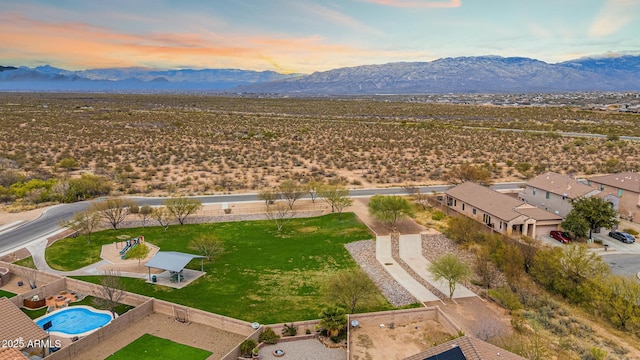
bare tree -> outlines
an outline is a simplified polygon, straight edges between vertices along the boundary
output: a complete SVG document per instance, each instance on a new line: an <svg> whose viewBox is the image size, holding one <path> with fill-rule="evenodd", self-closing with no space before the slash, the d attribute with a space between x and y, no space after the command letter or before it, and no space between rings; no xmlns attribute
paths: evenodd
<svg viewBox="0 0 640 360"><path fill-rule="evenodd" d="M164 231L168 231L167 230L173 218L173 215L164 207L157 207L159 208L154 208L151 216L164 228Z"/></svg>
<svg viewBox="0 0 640 360"><path fill-rule="evenodd" d="M23 268L20 268L17 272L29 285L31 289L35 289L37 286L37 277L38 271L36 270L36 266L33 260L33 258L29 258Z"/></svg>
<svg viewBox="0 0 640 360"><path fill-rule="evenodd" d="M113 270L109 270L104 273L99 286L95 291L95 297L94 302L99 306L105 306L111 313L113 318L115 318L115 308L125 296L126 292L119 273Z"/></svg>
<svg viewBox="0 0 640 360"><path fill-rule="evenodd" d="M137 215L142 219L142 224L144 228L145 226L147 221L151 216L153 212L153 208L151 206L147 205L143 205L142 208L141 206Z"/></svg>
<svg viewBox="0 0 640 360"><path fill-rule="evenodd" d="M289 207L288 205L280 201L279 201L266 208L266 214L268 219L273 221L276 226L278 231L281 231L286 221L290 219L293 215L293 211Z"/></svg>
<svg viewBox="0 0 640 360"><path fill-rule="evenodd" d="M279 199L279 194L269 189L262 189L257 195L257 199L265 201L265 206L268 207L272 204L277 200Z"/></svg>
<svg viewBox="0 0 640 360"><path fill-rule="evenodd" d="M407 184L402 187L406 194L412 197L414 201L418 204L425 210L429 205L429 196L421 191L419 187L412 185Z"/></svg>
<svg viewBox="0 0 640 360"><path fill-rule="evenodd" d="M90 238L91 234L97 229L100 224L101 220L101 216L97 212L85 211L81 211L83 212L76 213L70 220L62 222L62 226L70 228L75 231L82 235L86 235L87 239L87 244L91 244Z"/></svg>
<svg viewBox="0 0 640 360"><path fill-rule="evenodd" d="M308 182L305 187L312 201L312 203L315 203L316 198L317 199L318 195L324 184L319 181L313 180L309 182Z"/></svg>
<svg viewBox="0 0 640 360"><path fill-rule="evenodd" d="M294 203L306 193L305 189L293 180L286 180L279 184L279 189L281 197L286 201L288 205L290 210L293 210Z"/></svg>
<svg viewBox="0 0 640 360"><path fill-rule="evenodd" d="M116 198L108 199L100 202L96 202L90 207L89 211L94 212L99 214L101 218L108 222L112 226L115 231L118 227L125 219L130 212L129 209L133 206L137 206L136 202L130 199Z"/></svg>
<svg viewBox="0 0 640 360"><path fill-rule="evenodd" d="M176 217L179 223L183 225L186 218L190 215L196 212L201 209L203 205L201 201L193 198L181 197L167 199L164 204L169 212Z"/></svg>
<svg viewBox="0 0 640 360"><path fill-rule="evenodd" d="M192 240L189 244L189 248L198 252L202 255L207 257L207 260L210 262L215 258L220 255L224 252L224 243L215 236L211 234L204 234L199 237Z"/></svg>

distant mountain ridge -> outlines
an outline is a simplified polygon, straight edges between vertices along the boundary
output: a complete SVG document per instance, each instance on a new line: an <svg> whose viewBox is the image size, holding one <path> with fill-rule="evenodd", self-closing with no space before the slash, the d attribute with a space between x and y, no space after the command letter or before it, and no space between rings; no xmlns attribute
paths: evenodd
<svg viewBox="0 0 640 360"><path fill-rule="evenodd" d="M155 92L228 91L247 93L261 93L305 96L310 95L403 94L470 93L510 93L608 91L640 91L640 56L628 55L612 55L596 57L589 57L552 64L524 57L489 56L444 58L428 62L403 62L340 68L306 75L232 69L191 69L161 70L136 67L130 68L115 68L72 71L57 68L47 65L34 68L0 66L0 91L90 91Z"/></svg>
<svg viewBox="0 0 640 360"><path fill-rule="evenodd" d="M626 56L603 58L584 58L556 64L551 64L530 58L489 56L445 58L429 62L407 62L360 66L336 69L300 77L242 87L245 92L296 94L398 94L451 93L573 92L580 91L640 91L640 56Z"/></svg>

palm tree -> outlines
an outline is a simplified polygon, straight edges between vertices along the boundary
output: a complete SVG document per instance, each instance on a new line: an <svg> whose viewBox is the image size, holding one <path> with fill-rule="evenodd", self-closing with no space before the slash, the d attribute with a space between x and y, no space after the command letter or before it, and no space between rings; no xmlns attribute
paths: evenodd
<svg viewBox="0 0 640 360"><path fill-rule="evenodd" d="M323 309L319 315L321 319L320 324L323 327L327 330L329 336L332 337L337 336L342 329L346 327L347 323L346 310L339 306L335 305L333 306L329 306Z"/></svg>

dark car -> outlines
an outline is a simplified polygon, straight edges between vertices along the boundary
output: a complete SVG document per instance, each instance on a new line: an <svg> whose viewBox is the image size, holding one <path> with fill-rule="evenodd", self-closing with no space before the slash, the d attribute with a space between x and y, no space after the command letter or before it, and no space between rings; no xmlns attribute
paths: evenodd
<svg viewBox="0 0 640 360"><path fill-rule="evenodd" d="M609 231L609 236L625 243L633 243L635 242L635 238L631 235L627 233L623 232L615 231L611 231L610 233Z"/></svg>
<svg viewBox="0 0 640 360"><path fill-rule="evenodd" d="M563 243L571 243L571 240L569 234L565 232L559 231L551 231L550 234L551 237Z"/></svg>

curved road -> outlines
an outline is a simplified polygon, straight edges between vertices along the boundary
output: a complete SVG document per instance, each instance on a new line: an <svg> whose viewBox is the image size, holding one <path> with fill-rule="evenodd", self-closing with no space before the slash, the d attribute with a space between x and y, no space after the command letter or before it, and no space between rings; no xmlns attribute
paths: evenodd
<svg viewBox="0 0 640 360"><path fill-rule="evenodd" d="M45 211L39 218L0 232L0 256L19 249L35 240L49 236L61 230L60 223L72 217L74 213L87 209L95 200L82 202L57 205ZM208 196L195 196L204 204L232 203L247 202L258 202L257 193L245 194L216 195ZM388 195L402 195L406 194L401 187L392 188L366 189L356 189L350 190L350 197L369 197L377 194ZM146 205L155 206L162 205L167 198L163 197L128 197L134 200L140 205ZM512 190L520 188L524 183L518 182L498 183L491 187L497 190ZM452 185L436 185L419 188L423 193L442 192L448 189Z"/></svg>

